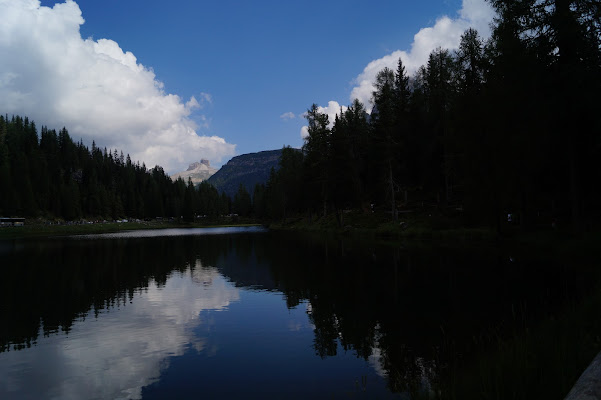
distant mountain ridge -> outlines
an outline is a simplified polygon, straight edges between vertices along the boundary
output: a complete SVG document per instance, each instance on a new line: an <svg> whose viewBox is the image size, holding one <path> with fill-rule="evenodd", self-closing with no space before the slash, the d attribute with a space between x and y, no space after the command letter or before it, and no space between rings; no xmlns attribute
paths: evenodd
<svg viewBox="0 0 601 400"><path fill-rule="evenodd" d="M238 189L241 182L252 196L256 183L266 183L269 178L271 168L279 169L279 160L282 153L282 149L246 154L234 157L224 165L213 175L207 180L220 192L224 192L233 199Z"/></svg>
<svg viewBox="0 0 601 400"><path fill-rule="evenodd" d="M177 173L170 176L174 181L180 177L187 183L189 177L191 179L193 184L197 185L203 181L208 179L217 172L217 169L210 166L209 160L201 159L200 162L191 163L186 171Z"/></svg>

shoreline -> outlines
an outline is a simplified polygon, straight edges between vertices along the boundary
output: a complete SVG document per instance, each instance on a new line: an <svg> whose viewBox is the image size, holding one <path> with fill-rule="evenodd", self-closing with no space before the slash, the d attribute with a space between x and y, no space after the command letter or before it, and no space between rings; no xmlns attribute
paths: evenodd
<svg viewBox="0 0 601 400"><path fill-rule="evenodd" d="M344 214L342 225L334 213L321 217L292 216L280 221L266 221L248 217L228 216L203 219L192 222L185 222L178 220L156 220L146 221L140 220L91 222L84 220L76 222L58 222L39 219L27 219L23 226L0 226L0 240L16 240L76 235L111 233L135 230L159 229L264 226L273 231L283 231L344 237L352 237L393 243L406 242L436 243L450 245L496 245L509 243L523 246L548 247L554 251L563 250L576 251L596 249L601 241L601 231L595 230L586 232L574 233L567 230L535 227L529 230L523 230L518 226L505 224L500 232L488 227L467 226L459 219L428 215L415 215L394 221L390 221L390 215L353 212Z"/></svg>
<svg viewBox="0 0 601 400"><path fill-rule="evenodd" d="M210 220L202 223L198 222L191 223L176 221L149 221L117 222L111 221L79 223L52 223L36 221L26 221L25 225L21 226L8 226L0 227L0 241L5 240L21 240L37 238L45 238L65 236L110 233L137 230L184 228L207 228L261 226L261 224L251 220L242 219L238 220L227 219Z"/></svg>
<svg viewBox="0 0 601 400"><path fill-rule="evenodd" d="M342 227L334 214L311 219L304 216L289 217L285 220L268 224L269 229L276 231L286 231L313 234L323 234L344 237L364 238L383 242L398 243L416 242L448 246L505 245L548 249L552 252L584 252L595 251L601 242L601 230L584 231L575 233L568 229L534 226L529 229L524 229L517 225L503 224L500 231L486 226L468 226L459 218L450 218L442 216L422 215L405 216L396 221L391 221L390 215L376 214L349 213L344 216Z"/></svg>

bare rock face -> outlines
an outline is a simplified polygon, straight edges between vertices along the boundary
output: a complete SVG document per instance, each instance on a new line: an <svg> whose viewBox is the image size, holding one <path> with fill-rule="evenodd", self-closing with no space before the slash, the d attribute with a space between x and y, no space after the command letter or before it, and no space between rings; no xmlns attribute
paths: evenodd
<svg viewBox="0 0 601 400"><path fill-rule="evenodd" d="M187 169L186 172L192 171L200 167L202 165L198 162L193 162L195 163L190 164Z"/></svg>
<svg viewBox="0 0 601 400"><path fill-rule="evenodd" d="M175 180L181 177L187 184L188 178L190 178L193 184L197 185L203 181L208 179L217 172L217 169L211 167L209 160L205 159L201 159L200 162L191 163L188 167L186 171L177 173L171 176L172 180Z"/></svg>

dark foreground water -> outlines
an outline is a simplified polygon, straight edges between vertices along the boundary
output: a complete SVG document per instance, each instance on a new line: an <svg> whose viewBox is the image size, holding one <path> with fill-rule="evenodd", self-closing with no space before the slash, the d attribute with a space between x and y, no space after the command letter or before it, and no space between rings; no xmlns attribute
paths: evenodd
<svg viewBox="0 0 601 400"><path fill-rule="evenodd" d="M0 242L0 399L173 398L353 398L562 399L583 369L601 347L601 303L598 254L574 254L505 247L435 247L423 244L385 245L358 240L321 238L266 232L259 228L204 229L152 231L38 240Z"/></svg>

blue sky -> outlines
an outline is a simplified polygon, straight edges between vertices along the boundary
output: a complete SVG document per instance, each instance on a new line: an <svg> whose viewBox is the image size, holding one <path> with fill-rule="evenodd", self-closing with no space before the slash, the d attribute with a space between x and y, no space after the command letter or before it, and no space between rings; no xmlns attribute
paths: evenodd
<svg viewBox="0 0 601 400"><path fill-rule="evenodd" d="M285 145L301 147L302 113L315 102L331 114L336 108L351 103L351 96L369 102L369 82L377 71L403 57L411 72L435 46L456 47L460 33L470 25L484 30L492 15L484 0L408 1L226 1L214 2L184 1L167 3L153 0L84 0L67 2L22 0L21 8L12 0L0 0L0 9L13 16L16 24L0 29L0 37L11 38L8 43L0 41L0 51L22 57L24 63L0 61L0 91L10 94L0 101L3 113L29 115L39 124L59 129L64 123L74 138L119 148L151 166L157 163L174 173L200 158L209 158L217 167L234 155L279 148ZM58 97L59 103L45 112L41 109ZM42 86L54 85L41 90L32 84L32 79ZM194 133L205 141L189 137Z"/></svg>

